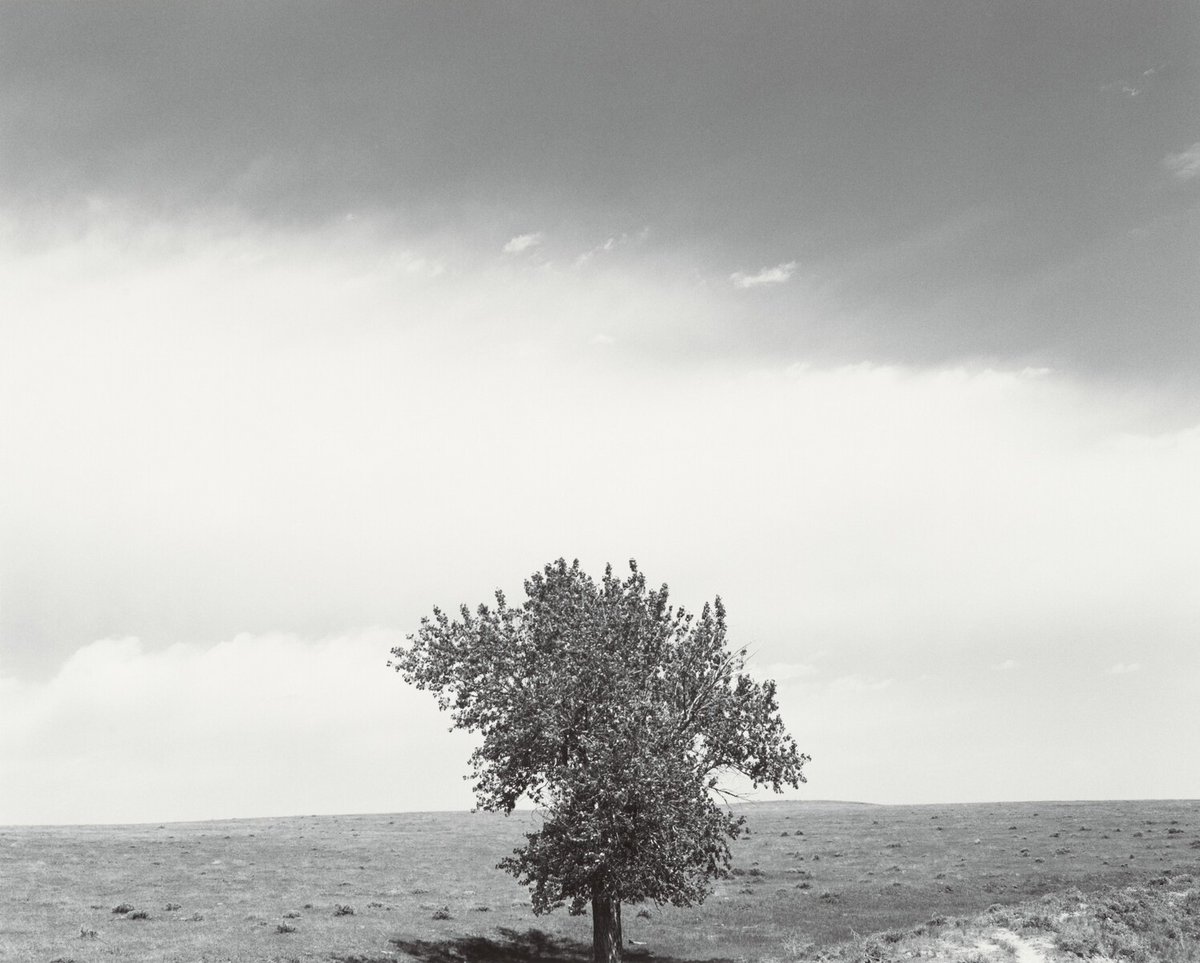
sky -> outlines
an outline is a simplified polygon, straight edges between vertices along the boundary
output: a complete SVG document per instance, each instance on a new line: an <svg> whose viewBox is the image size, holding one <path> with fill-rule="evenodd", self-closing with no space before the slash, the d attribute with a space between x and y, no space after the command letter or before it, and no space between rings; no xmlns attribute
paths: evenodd
<svg viewBox="0 0 1200 963"><path fill-rule="evenodd" d="M0 824L93 823L470 808L469 738L386 666L390 654L433 608L483 601L562 555L598 572L631 559L689 609L719 594L755 677L777 679L782 716L812 762L796 798L908 803L1035 799L1200 798L1200 771L1189 765L1200 714L1200 9L1192 1L1034 0L646 4L245 2L0 2Z"/></svg>

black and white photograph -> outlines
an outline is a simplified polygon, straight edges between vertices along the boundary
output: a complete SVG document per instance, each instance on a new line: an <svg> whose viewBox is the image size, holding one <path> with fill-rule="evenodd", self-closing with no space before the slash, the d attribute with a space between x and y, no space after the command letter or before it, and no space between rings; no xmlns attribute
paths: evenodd
<svg viewBox="0 0 1200 963"><path fill-rule="evenodd" d="M0 960L8 963L1035 963L1200 961L1200 2L1176 0L0 0Z"/></svg>

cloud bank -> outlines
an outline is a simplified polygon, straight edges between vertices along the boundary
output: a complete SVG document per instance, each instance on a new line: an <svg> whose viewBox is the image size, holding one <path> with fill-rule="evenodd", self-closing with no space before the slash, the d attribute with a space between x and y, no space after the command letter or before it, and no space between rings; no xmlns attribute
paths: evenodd
<svg viewBox="0 0 1200 963"><path fill-rule="evenodd" d="M131 6L13 0L0 5L0 195L34 231L72 206L111 199L168 220L227 211L276 232L309 230L348 219L386 222L402 233L469 234L485 226L489 254L544 233L563 257L609 261L653 253L684 257L718 289L740 281L756 292L730 325L765 358L780 350L889 364L941 365L982 358L1000 368L1035 363L1156 383L1167 373L1187 385L1200 360L1194 305L1200 301L1200 217L1162 184L1193 179L1198 21L1189 3L1166 3L1150 18L1134 3L1112 4L1097 16L1094 0L1062 0L1038 15L1038 44L1030 45L1026 9L956 4L930 19L918 0L875 7L826 7L765 0L752 13L712 0L661 0L653 8L631 3L600 18L586 6L542 17L534 6L496 5L472 19L445 5L384 4L367 10L311 0L278 7L169 5L146 23ZM808 285L786 280L785 254L821 283L837 312L811 311ZM604 242L646 224L653 229L647 244L606 252ZM721 359L730 346L717 340L703 348Z"/></svg>
<svg viewBox="0 0 1200 963"><path fill-rule="evenodd" d="M1 321L9 351L0 357L0 429L13 470L0 477L0 684L3 688L0 763L8 821L111 820L464 805L459 750L437 741L443 726L381 666L388 647L433 606L479 601L561 554L595 568L632 557L690 607L721 593L739 641L780 678L784 716L814 760L810 795L884 800L1200 794L1172 762L1196 727L1198 605L1191 577L1200 531L1200 429L1163 416L1164 396L1042 369L813 363L691 353L736 301L678 265L617 263L585 272L506 258L494 244L377 232L362 222L282 235L233 218L169 226L110 213L47 238L8 229L0 278L16 309ZM1135 649L1143 670L1112 679L1090 667L1126 664ZM988 672L1009 659L1022 672Z"/></svg>
<svg viewBox="0 0 1200 963"><path fill-rule="evenodd" d="M190 820L255 815L469 808L471 795L460 780L431 777L448 757L465 759L470 750L469 738L448 734L432 703L385 669L389 647L400 640L380 630L306 641L289 635L241 636L213 645L176 645L150 652L133 638L100 640L77 650L51 679L38 685L0 678L0 779L7 788L0 802L0 824Z"/></svg>

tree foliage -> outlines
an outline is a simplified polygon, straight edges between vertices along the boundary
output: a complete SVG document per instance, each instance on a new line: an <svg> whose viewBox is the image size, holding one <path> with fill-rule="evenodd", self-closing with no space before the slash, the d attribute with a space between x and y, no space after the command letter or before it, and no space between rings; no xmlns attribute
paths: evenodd
<svg viewBox="0 0 1200 963"><path fill-rule="evenodd" d="M539 914L567 904L572 912L614 904L619 947L619 903L645 900L689 906L703 899L730 864L729 842L740 833L741 820L724 805L723 777L737 773L756 786L798 786L808 757L798 752L778 713L774 682L755 683L744 671L746 651L727 649L726 613L719 598L696 615L670 605L666 585L652 590L632 560L628 577L620 580L609 565L599 583L561 558L525 581L525 602L514 608L498 590L494 606L462 607L457 619L436 608L404 646L393 649L393 664L409 683L433 692L456 726L483 737L470 759L478 807L510 813L524 796L544 811L541 828L527 835L527 843L499 864L531 889L533 909Z"/></svg>

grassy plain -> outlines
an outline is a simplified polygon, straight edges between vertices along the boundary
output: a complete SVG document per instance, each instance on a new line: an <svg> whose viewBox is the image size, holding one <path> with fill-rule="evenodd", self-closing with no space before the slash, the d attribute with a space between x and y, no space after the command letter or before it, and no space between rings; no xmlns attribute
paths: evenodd
<svg viewBox="0 0 1200 963"><path fill-rule="evenodd" d="M219 961L374 961L417 959L430 963L573 961L587 959L590 921L563 913L534 917L524 890L493 866L520 841L535 816L442 813L304 817L181 824L89 827L0 828L0 959L19 961L103 961L215 963ZM660 960L789 960L833 951L836 946L872 934L918 931L931 920L965 918L1057 893L1086 894L1200 876L1200 800L908 806L875 806L833 803L763 803L744 807L750 833L735 844L734 872L701 907L625 907L630 953Z"/></svg>

